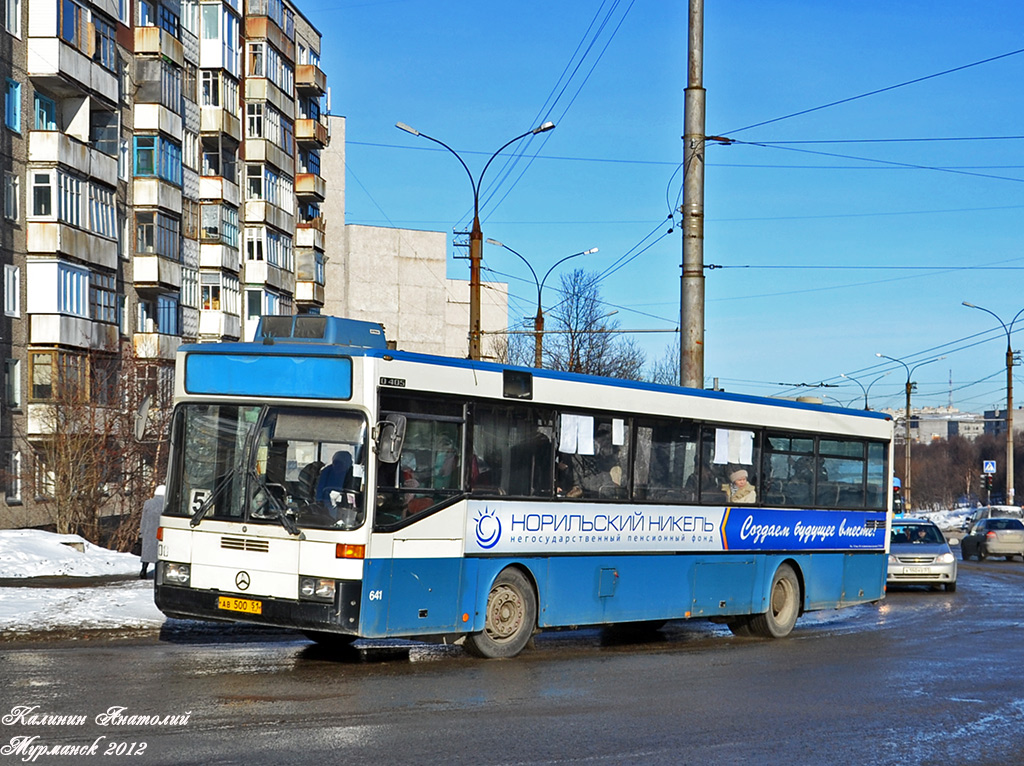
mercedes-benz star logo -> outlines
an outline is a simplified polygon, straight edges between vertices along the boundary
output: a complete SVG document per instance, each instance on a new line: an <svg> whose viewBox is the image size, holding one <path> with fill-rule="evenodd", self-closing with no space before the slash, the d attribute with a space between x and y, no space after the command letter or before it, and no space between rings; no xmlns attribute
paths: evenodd
<svg viewBox="0 0 1024 766"><path fill-rule="evenodd" d="M236 574L235 581L236 587L240 590L247 590L251 582L249 574L245 571L240 571Z"/></svg>

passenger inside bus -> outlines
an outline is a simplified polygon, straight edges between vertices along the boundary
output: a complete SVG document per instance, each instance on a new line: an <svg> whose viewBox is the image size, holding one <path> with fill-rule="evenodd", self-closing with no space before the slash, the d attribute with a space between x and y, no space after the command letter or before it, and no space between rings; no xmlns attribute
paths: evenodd
<svg viewBox="0 0 1024 766"><path fill-rule="evenodd" d="M315 499L329 509L334 503L331 502L331 492L341 492L352 488L353 461L350 453L339 449L333 456L331 464L323 468L320 472L316 487Z"/></svg>
<svg viewBox="0 0 1024 766"><path fill-rule="evenodd" d="M730 483L723 486L728 502L732 504L752 504L756 502L756 490L754 486L749 483L749 475L747 470L742 468L734 471L729 474Z"/></svg>

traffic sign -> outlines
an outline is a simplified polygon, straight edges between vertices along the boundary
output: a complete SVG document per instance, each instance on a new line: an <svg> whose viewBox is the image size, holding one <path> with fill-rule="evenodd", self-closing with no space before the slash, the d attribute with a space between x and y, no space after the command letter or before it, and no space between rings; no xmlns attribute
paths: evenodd
<svg viewBox="0 0 1024 766"><path fill-rule="evenodd" d="M996 474L996 460L983 460L983 473L988 474Z"/></svg>

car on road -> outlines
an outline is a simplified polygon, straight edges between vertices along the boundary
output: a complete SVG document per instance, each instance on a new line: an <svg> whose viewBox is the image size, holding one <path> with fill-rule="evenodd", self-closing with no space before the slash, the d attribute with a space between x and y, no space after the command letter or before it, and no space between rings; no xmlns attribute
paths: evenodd
<svg viewBox="0 0 1024 766"><path fill-rule="evenodd" d="M971 514L965 518L962 527L966 532L971 526L984 519L997 517L1000 518L1016 518L1024 520L1024 509L1018 506L1004 505L979 506Z"/></svg>
<svg viewBox="0 0 1024 766"><path fill-rule="evenodd" d="M949 592L956 591L957 569L956 560L941 530L933 522L923 519L901 517L893 520L891 529L887 576L887 585L926 584L936 587L942 586Z"/></svg>
<svg viewBox="0 0 1024 766"><path fill-rule="evenodd" d="M961 552L963 560L967 560L972 556L977 556L980 561L990 556L1005 556L1008 561L1014 556L1020 556L1024 561L1024 521L1018 518L985 518L970 526L967 534L961 540Z"/></svg>

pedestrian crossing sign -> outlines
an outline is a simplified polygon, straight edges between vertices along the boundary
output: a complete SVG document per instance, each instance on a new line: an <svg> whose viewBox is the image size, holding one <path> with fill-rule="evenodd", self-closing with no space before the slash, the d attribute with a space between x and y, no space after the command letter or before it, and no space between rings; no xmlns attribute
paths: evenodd
<svg viewBox="0 0 1024 766"><path fill-rule="evenodd" d="M996 460L983 460L983 473L988 474L992 474L996 473Z"/></svg>

